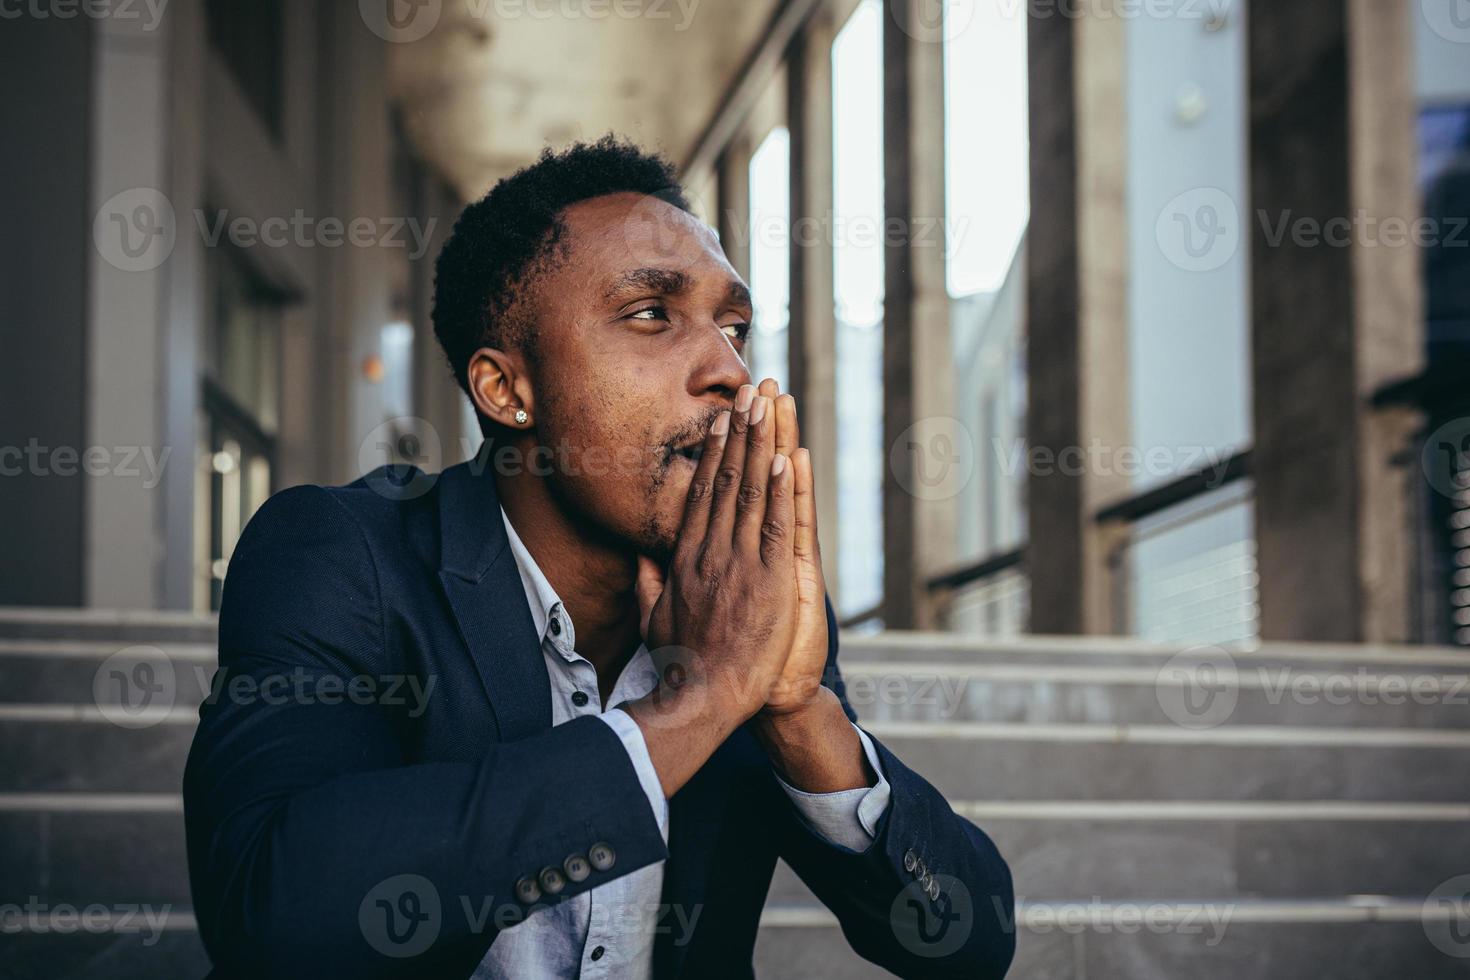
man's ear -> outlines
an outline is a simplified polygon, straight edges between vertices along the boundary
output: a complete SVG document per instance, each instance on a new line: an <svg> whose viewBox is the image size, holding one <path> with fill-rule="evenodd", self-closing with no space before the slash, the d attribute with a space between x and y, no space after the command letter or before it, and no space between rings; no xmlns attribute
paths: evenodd
<svg viewBox="0 0 1470 980"><path fill-rule="evenodd" d="M534 424L534 409L531 383L520 355L486 347L477 350L472 356L467 369L471 398L480 414L506 428L515 431L530 430Z"/></svg>

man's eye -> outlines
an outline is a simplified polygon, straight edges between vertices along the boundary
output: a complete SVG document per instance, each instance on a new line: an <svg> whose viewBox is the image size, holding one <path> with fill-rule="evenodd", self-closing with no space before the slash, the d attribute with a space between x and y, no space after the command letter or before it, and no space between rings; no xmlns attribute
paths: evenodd
<svg viewBox="0 0 1470 980"><path fill-rule="evenodd" d="M723 326L722 330L732 341L739 342L743 342L746 338L751 328L751 323L739 323Z"/></svg>
<svg viewBox="0 0 1470 980"><path fill-rule="evenodd" d="M633 312L628 317L632 319L653 320L668 320L667 312L663 306L653 306Z"/></svg>

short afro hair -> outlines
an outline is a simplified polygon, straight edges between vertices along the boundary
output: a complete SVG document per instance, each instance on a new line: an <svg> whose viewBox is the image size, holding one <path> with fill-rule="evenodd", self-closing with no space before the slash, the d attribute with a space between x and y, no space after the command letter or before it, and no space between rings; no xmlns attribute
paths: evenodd
<svg viewBox="0 0 1470 980"><path fill-rule="evenodd" d="M528 356L535 357L527 311L516 309L527 284L565 252L563 211L572 204L609 194L631 192L654 196L688 213L691 209L671 163L664 157L609 134L594 143L577 142L556 153L546 148L537 162L500 181L483 199L465 208L437 259L432 319L437 338L462 389L469 393L467 367L474 353L482 347L522 346Z"/></svg>

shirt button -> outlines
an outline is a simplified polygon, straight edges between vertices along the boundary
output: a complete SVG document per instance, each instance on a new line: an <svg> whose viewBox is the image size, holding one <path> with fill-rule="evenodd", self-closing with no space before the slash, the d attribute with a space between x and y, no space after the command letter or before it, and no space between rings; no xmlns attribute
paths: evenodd
<svg viewBox="0 0 1470 980"><path fill-rule="evenodd" d="M600 960L605 952L605 948L602 946L597 946L592 952L590 958L594 961Z"/></svg>
<svg viewBox="0 0 1470 980"><path fill-rule="evenodd" d="M578 690L573 693L571 697L572 703L578 707L585 707L589 702L589 697L585 692Z"/></svg>
<svg viewBox="0 0 1470 980"><path fill-rule="evenodd" d="M563 865L563 869L568 879L574 882L580 882L589 877L592 869L586 857L579 854L573 854L566 858Z"/></svg>
<svg viewBox="0 0 1470 980"><path fill-rule="evenodd" d="M541 888L549 895L556 895L565 888L566 880L562 873L559 869L549 866L541 870L539 877Z"/></svg>
<svg viewBox="0 0 1470 980"><path fill-rule="evenodd" d="M588 852L588 859L593 868L599 871L607 871L615 865L615 852L609 844L602 842L592 845Z"/></svg>
<svg viewBox="0 0 1470 980"><path fill-rule="evenodd" d="M550 621L549 627L553 635L559 636L561 633L561 625L558 618L553 617Z"/></svg>

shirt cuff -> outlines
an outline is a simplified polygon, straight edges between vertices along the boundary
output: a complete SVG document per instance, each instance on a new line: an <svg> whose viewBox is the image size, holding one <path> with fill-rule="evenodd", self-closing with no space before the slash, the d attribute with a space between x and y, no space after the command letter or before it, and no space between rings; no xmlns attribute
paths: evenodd
<svg viewBox="0 0 1470 980"><path fill-rule="evenodd" d="M663 793L660 779L651 761L643 735L638 725L626 712L619 708L613 708L597 716L617 734L629 756L666 844L668 839L669 807Z"/></svg>
<svg viewBox="0 0 1470 980"><path fill-rule="evenodd" d="M789 785L777 774L776 778L793 803L804 823L817 835L830 843L857 852L865 851L875 839L878 822L888 808L891 790L885 777L874 745L866 733L854 725L869 764L877 778L877 785L825 794L806 793Z"/></svg>

